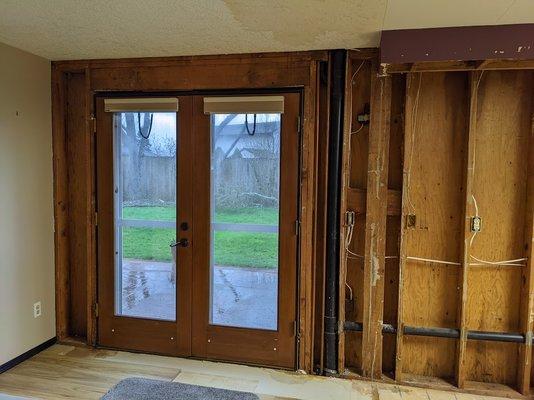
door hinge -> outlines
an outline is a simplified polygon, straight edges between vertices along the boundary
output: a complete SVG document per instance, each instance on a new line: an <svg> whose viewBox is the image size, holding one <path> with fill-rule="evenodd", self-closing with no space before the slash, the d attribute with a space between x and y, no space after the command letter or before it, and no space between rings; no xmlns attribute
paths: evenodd
<svg viewBox="0 0 534 400"><path fill-rule="evenodd" d="M91 114L90 117L91 122L92 120L92 125L93 133L96 133L97 129L97 121L95 116L93 115L95 114Z"/></svg>
<svg viewBox="0 0 534 400"><path fill-rule="evenodd" d="M297 132L300 133L301 133L302 127L302 119L300 115L297 118Z"/></svg>
<svg viewBox="0 0 534 400"><path fill-rule="evenodd" d="M98 303L94 303L93 306L93 314L95 318L98 318L99 316L99 305Z"/></svg>
<svg viewBox="0 0 534 400"><path fill-rule="evenodd" d="M300 233L300 220L296 220L295 223L295 234L297 237Z"/></svg>

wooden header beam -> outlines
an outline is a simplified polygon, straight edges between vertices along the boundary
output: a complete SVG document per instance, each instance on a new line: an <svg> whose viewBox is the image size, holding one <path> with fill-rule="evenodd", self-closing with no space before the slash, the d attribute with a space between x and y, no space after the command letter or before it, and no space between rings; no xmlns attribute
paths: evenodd
<svg viewBox="0 0 534 400"><path fill-rule="evenodd" d="M391 73L455 71L527 69L534 69L534 24L517 24L513 25L480 26L393 30L383 31L380 46L380 61L385 72Z"/></svg>
<svg viewBox="0 0 534 400"><path fill-rule="evenodd" d="M380 47L381 51L381 63L394 64L404 63L435 62L458 60L464 61L473 60L519 60L534 59L534 24L515 24L513 25L478 26L419 29L387 30L382 32Z"/></svg>

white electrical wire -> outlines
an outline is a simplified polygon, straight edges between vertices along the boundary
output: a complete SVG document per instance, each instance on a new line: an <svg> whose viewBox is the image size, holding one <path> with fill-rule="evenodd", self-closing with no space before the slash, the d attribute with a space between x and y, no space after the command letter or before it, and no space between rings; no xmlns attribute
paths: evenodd
<svg viewBox="0 0 534 400"><path fill-rule="evenodd" d="M352 257L351 255L358 256L357 254L350 251L349 247L352 240L354 223L347 226L347 235L345 240L345 244L346 258L349 259L356 259L356 257ZM346 286L349 290L349 300L353 300L353 292L352 288L348 283L345 274L345 284Z"/></svg>
<svg viewBox="0 0 534 400"><path fill-rule="evenodd" d="M484 260L476 257L470 254L470 258L478 262L475 263L469 263L469 266L515 266L522 267L526 265L520 261L526 261L528 258L522 258L513 260L493 261ZM473 180L475 175L476 155L476 140L474 140L473 145L472 161L471 170ZM476 198L473 193L471 195L472 199L475 210L475 216L479 218L479 210ZM477 94L484 72L482 71L476 83L475 90L475 94ZM469 244L469 250L471 248L478 233L478 231L474 231Z"/></svg>
<svg viewBox="0 0 534 400"><path fill-rule="evenodd" d="M515 267L523 267L526 265L524 264L509 263L495 264L491 265L487 263L469 263L470 268L471 267L476 266L484 266L489 267L487 266L502 267L508 266Z"/></svg>
<svg viewBox="0 0 534 400"><path fill-rule="evenodd" d="M518 262L527 260L527 258L523 258L511 260L501 261L494 262L482 260L477 258L473 256L471 256L474 260L479 261L479 262L494 265L505 264Z"/></svg>
<svg viewBox="0 0 534 400"><path fill-rule="evenodd" d="M357 75L365 62L365 60L363 60L353 74L350 82L352 86L354 84L354 80ZM364 126L365 125L361 124L360 128L355 131L352 131L352 120L351 122L351 126L350 137L354 134L356 134L362 130ZM351 154L351 144L352 140L349 136L347 154ZM348 163L349 171L351 168L351 159L349 156Z"/></svg>
<svg viewBox="0 0 534 400"><path fill-rule="evenodd" d="M346 256L347 259L363 259L364 257L351 251L349 248L352 241L353 232L354 224L350 224L347 228L347 234L345 242L345 246ZM351 85L354 83L354 78L355 78L365 62L364 59L353 74L350 81ZM353 291L351 287L348 283L345 277L345 284L349 291L349 299L352 300L353 298ZM361 124L360 128L355 131L350 132L351 135L356 134L362 130L365 125ZM351 139L348 142L348 155L351 151ZM349 157L349 171L350 169L350 163L351 161Z"/></svg>
<svg viewBox="0 0 534 400"><path fill-rule="evenodd" d="M348 258L353 259L364 259L364 256L358 254L351 251L349 247L352 241L354 225L352 224L351 224L347 226L347 233L345 245L345 249L347 253L348 254L349 254Z"/></svg>
<svg viewBox="0 0 534 400"><path fill-rule="evenodd" d="M414 261L418 261L425 262L441 264L448 265L453 265L460 266L461 264L462 263L445 261L440 260L430 259L418 257L407 256L406 259Z"/></svg>
<svg viewBox="0 0 534 400"><path fill-rule="evenodd" d="M351 78L351 84L353 84L354 79L362 67L365 62L365 60L363 60L360 64L356 70L353 74Z"/></svg>
<svg viewBox="0 0 534 400"><path fill-rule="evenodd" d="M409 208L415 214L415 207L411 199L410 194L411 177L412 165L415 141L415 134L417 127L417 114L420 97L421 79L422 74L419 73L418 85L412 110L411 121L411 141L410 145L411 149L406 178L406 196ZM524 267L526 264L520 262L528 260L523 258L513 260L491 261L480 259L472 255L469 256L474 260L478 262L469 264L469 266L513 266ZM462 266L462 263L416 257L405 257L410 260L448 265ZM473 179L475 174L476 157L476 140L473 145L471 172ZM471 194L475 211L475 216L479 217L479 208L474 194ZM479 86L485 71L482 71L476 83L475 89L475 93L478 93ZM469 243L469 250L472 246L475 238L478 232L474 231Z"/></svg>
<svg viewBox="0 0 534 400"><path fill-rule="evenodd" d="M413 214L415 214L415 207L411 199L410 193L411 179L411 173L413 160L413 156L415 143L415 132L417 125L417 116L421 85L422 75L420 72L419 75L418 86L414 103L412 110L411 121L411 146L409 162L408 167L406 181L407 179L406 190L406 197L408 201L408 205L410 208Z"/></svg>
<svg viewBox="0 0 534 400"><path fill-rule="evenodd" d="M348 288L350 293L349 296L349 300L353 300L353 291L350 285L346 282L345 283L346 287Z"/></svg>
<svg viewBox="0 0 534 400"><path fill-rule="evenodd" d="M519 262L528 260L526 259L528 258L522 258L510 260L498 261L489 261L480 259L471 255L470 257L472 258L476 261L478 261L478 263L471 263L468 265L473 266L479 266L483 265L488 266L520 266L522 267L526 265L524 264L520 264Z"/></svg>
<svg viewBox="0 0 534 400"><path fill-rule="evenodd" d="M351 135L357 134L358 133L363 129L364 125L362 122L360 125L360 128L355 131L351 132Z"/></svg>

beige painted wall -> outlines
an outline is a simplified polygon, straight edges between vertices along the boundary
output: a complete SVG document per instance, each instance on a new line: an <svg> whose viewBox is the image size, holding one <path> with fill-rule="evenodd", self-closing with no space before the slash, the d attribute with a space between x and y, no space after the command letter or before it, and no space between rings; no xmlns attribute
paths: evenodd
<svg viewBox="0 0 534 400"><path fill-rule="evenodd" d="M53 204L50 61L0 43L0 365L55 336ZM42 317L33 319L33 303L42 301Z"/></svg>

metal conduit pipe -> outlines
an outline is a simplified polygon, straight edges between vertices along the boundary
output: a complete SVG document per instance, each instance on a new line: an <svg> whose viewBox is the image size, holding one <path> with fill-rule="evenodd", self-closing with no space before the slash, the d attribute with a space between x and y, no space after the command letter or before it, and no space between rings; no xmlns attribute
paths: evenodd
<svg viewBox="0 0 534 400"><path fill-rule="evenodd" d="M396 334L397 332L396 327L390 324L384 324L382 325L383 327L382 332L385 333L392 334Z"/></svg>
<svg viewBox="0 0 534 400"><path fill-rule="evenodd" d="M525 343L525 336L521 334L517 333L506 333L496 332L474 331L467 331L467 338L473 340L480 340L491 341L504 342Z"/></svg>
<svg viewBox="0 0 534 400"><path fill-rule="evenodd" d="M346 331L350 331L359 332L363 331L363 324L358 322L349 321L345 321L344 324L344 330Z"/></svg>
<svg viewBox="0 0 534 400"><path fill-rule="evenodd" d="M362 332L363 330L363 324L358 322L346 321L345 320L344 327L345 331ZM393 325L389 324L383 324L382 327L382 331L383 333L392 334L396 334L396 329Z"/></svg>
<svg viewBox="0 0 534 400"><path fill-rule="evenodd" d="M467 339L472 340L493 341L502 342L525 343L525 335L517 333L513 333L493 332L468 330L467 334ZM411 336L439 337L444 338L460 338L460 330L453 328L419 327L406 326L404 328L404 335ZM346 331L352 331L359 332L363 331L363 324L358 322L347 321L343 324ZM383 324L383 333L396 333L396 328L389 324Z"/></svg>
<svg viewBox="0 0 534 400"><path fill-rule="evenodd" d="M472 340L492 341L503 342L525 343L525 335L517 333L493 332L467 330L467 339ZM447 338L460 338L460 330L452 328L437 328L404 326L404 334L414 336L440 337Z"/></svg>
<svg viewBox="0 0 534 400"><path fill-rule="evenodd" d="M328 169L326 234L325 300L324 323L324 370L326 375L336 375L338 371L338 300L339 273L340 257L340 200L343 127L343 118L346 50L333 50L331 54L331 78L329 140L328 153Z"/></svg>
<svg viewBox="0 0 534 400"><path fill-rule="evenodd" d="M404 335L415 336L438 337L447 338L460 338L460 333L458 329L444 328L419 327L418 327L405 326L403 331Z"/></svg>

